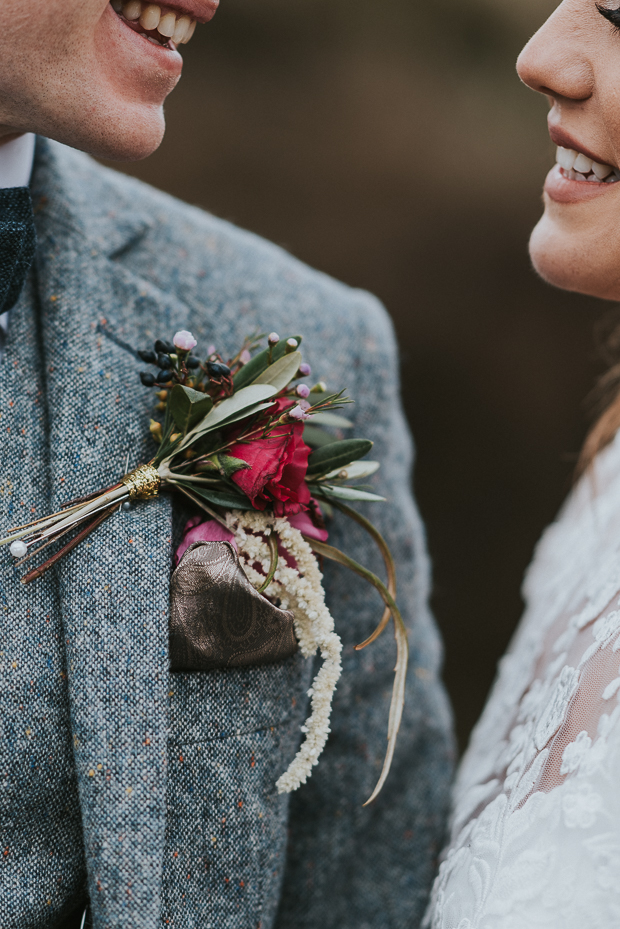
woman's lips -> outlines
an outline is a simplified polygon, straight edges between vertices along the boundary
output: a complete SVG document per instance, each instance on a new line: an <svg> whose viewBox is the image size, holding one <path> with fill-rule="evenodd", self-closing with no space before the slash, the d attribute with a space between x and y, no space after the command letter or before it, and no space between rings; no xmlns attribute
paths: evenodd
<svg viewBox="0 0 620 929"><path fill-rule="evenodd" d="M565 176L560 165L556 164L548 174L543 189L550 199L558 203L575 203L595 199L610 193L619 186L614 183L608 183L588 181L573 180Z"/></svg>

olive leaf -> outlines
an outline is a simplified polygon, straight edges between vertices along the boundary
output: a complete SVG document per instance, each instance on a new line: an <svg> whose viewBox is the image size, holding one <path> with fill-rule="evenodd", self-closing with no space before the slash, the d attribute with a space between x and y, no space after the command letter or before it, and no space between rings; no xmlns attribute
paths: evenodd
<svg viewBox="0 0 620 929"><path fill-rule="evenodd" d="M312 419L312 423L315 424L346 429L352 428L354 424L349 419L329 411L323 411L323 410L313 413L309 410Z"/></svg>
<svg viewBox="0 0 620 929"><path fill-rule="evenodd" d="M328 473L336 469L344 467L361 458L373 448L373 441L362 439L351 439L338 441L317 449L310 454L308 461L308 476Z"/></svg>
<svg viewBox="0 0 620 929"><path fill-rule="evenodd" d="M252 510L252 505L250 501L244 494L235 492L233 489L229 490L212 490L201 485L190 484L188 488L194 495L202 498L208 502L227 509ZM184 487L182 480L178 480L174 482Z"/></svg>
<svg viewBox="0 0 620 929"><path fill-rule="evenodd" d="M266 384L273 385L275 393L279 392L288 386L291 381L296 377L299 367L302 362L302 356L300 352L295 351L285 355L271 365L258 377L254 380L253 385Z"/></svg>
<svg viewBox="0 0 620 929"><path fill-rule="evenodd" d="M211 410L187 435L184 441L177 451L183 450L190 446L197 438L215 429L234 422L269 406L270 405L261 403L278 391L270 384L257 384L243 388L215 405Z"/></svg>
<svg viewBox="0 0 620 929"><path fill-rule="evenodd" d="M386 498L380 496L366 491L360 490L354 487L338 486L321 483L317 485L313 485L313 490L318 497L319 492L329 498L333 498L352 501L355 500L359 501L384 502Z"/></svg>
<svg viewBox="0 0 620 929"><path fill-rule="evenodd" d="M264 410L268 409L273 406L273 402L267 402L263 403L257 404L253 406L237 413L231 416L217 425L218 429L227 427L234 423L251 417Z"/></svg>
<svg viewBox="0 0 620 929"><path fill-rule="evenodd" d="M322 477L321 479L327 481L359 481L368 477L375 473L380 467L380 463L376 461L365 460L363 461L356 461L343 467L335 469Z"/></svg>
<svg viewBox="0 0 620 929"><path fill-rule="evenodd" d="M303 439L306 444L314 448L318 448L334 443L334 438L333 436L317 426L306 423L303 434Z"/></svg>
<svg viewBox="0 0 620 929"><path fill-rule="evenodd" d="M185 434L207 415L213 406L213 401L211 397L193 389L177 383L171 390L168 400L168 408L180 433Z"/></svg>
<svg viewBox="0 0 620 929"><path fill-rule="evenodd" d="M285 355L287 339L281 339L276 346L272 349L267 348L256 355L234 375L233 381L236 391L252 383L268 368L270 364L278 360ZM302 341L302 337L298 335L292 337L297 341L299 347Z"/></svg>

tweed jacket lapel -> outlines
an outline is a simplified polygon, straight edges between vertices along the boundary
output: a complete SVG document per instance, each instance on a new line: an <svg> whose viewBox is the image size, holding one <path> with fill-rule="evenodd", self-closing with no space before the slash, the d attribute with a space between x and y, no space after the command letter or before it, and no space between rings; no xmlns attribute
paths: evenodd
<svg viewBox="0 0 620 929"><path fill-rule="evenodd" d="M158 500L112 516L59 566L59 595L66 646L72 734L82 817L90 896L97 929L131 926L155 929L160 919L160 887L165 833L166 751L168 680L168 607L172 508L166 499ZM141 346L151 341L153 321L183 325L187 309L116 264L112 258L146 233L150 221L120 204L101 204L95 190L89 202L76 200L75 188L49 145L39 147L33 197L37 214L38 276L47 382L52 505L117 483L128 460L131 468L153 456L146 427L153 398L138 382L136 358L125 343Z"/></svg>

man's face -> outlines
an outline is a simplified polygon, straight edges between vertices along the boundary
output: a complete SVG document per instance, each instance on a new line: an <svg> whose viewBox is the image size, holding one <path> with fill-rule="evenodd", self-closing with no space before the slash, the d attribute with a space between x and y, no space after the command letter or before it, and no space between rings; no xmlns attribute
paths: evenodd
<svg viewBox="0 0 620 929"><path fill-rule="evenodd" d="M0 0L0 142L9 135L30 130L102 157L131 160L145 157L158 147L164 132L163 102L181 77L182 59L176 47L190 34L193 21L208 22L214 15L220 0L174 0L174 6L151 4L137 0L55 0Z"/></svg>

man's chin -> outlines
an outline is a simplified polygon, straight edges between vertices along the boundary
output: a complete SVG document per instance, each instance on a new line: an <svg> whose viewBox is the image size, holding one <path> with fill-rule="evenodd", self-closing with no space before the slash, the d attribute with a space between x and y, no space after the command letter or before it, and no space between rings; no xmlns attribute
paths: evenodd
<svg viewBox="0 0 620 929"><path fill-rule="evenodd" d="M162 107L154 107L146 113L135 114L130 118L115 119L109 115L105 118L63 126L54 126L40 134L99 158L114 161L137 161L147 157L155 152L161 143L165 132L165 121Z"/></svg>

